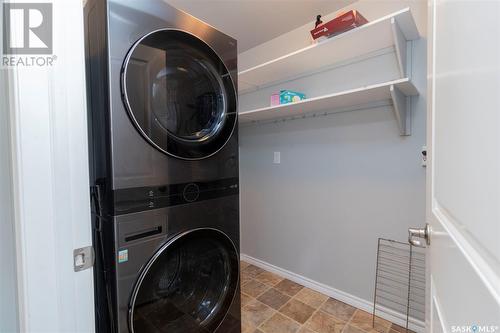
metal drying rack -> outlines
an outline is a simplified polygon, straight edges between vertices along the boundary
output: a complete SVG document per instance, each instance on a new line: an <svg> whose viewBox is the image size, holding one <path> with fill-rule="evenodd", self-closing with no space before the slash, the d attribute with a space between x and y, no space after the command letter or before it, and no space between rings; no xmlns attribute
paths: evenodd
<svg viewBox="0 0 500 333"><path fill-rule="evenodd" d="M425 249L410 244L388 239L379 238L378 242L375 287L373 313L373 327L375 327L376 315L377 307L392 310L398 313L406 314L406 330L408 333L410 321L419 321L423 322L425 319Z"/></svg>

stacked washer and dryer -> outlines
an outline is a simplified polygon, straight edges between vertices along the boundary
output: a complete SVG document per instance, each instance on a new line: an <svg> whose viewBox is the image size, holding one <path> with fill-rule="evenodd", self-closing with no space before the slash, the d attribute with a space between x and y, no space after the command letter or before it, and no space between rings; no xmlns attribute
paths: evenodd
<svg viewBox="0 0 500 333"><path fill-rule="evenodd" d="M210 26L160 0L87 0L85 8L91 183L94 243L96 253L95 276L96 324L98 332L167 332L171 333L198 332L240 332L239 255L239 199L237 113L237 46L235 40Z"/></svg>

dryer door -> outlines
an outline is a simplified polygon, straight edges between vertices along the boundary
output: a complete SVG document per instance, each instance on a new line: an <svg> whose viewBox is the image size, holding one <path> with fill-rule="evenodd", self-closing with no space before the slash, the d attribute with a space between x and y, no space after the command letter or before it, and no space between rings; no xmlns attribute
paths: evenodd
<svg viewBox="0 0 500 333"><path fill-rule="evenodd" d="M221 149L229 139L237 122L237 97L232 78L222 60L205 42L193 35L180 30L158 30L148 34L135 43L127 55L122 70L122 92L124 104L134 125L145 139L162 152L183 159L193 160L209 157Z"/></svg>
<svg viewBox="0 0 500 333"><path fill-rule="evenodd" d="M238 279L238 253L230 239L223 233L214 229L198 229L178 235L168 242L155 254L142 271L132 293L129 311L129 323L131 332L141 333L156 332L175 332L180 333L187 332L212 332L220 325L230 306L237 289Z"/></svg>

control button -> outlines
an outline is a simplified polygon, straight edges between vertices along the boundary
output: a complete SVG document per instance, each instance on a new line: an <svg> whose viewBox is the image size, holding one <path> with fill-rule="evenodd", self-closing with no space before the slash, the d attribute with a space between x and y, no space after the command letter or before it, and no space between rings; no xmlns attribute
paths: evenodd
<svg viewBox="0 0 500 333"><path fill-rule="evenodd" d="M199 196L200 192L199 187L197 184L192 183L187 185L186 185L183 191L183 196L185 201L189 202L193 202L197 200Z"/></svg>

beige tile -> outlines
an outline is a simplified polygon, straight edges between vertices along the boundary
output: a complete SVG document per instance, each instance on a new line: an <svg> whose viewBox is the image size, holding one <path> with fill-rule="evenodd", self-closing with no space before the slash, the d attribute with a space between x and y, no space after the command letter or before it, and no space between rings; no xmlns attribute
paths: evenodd
<svg viewBox="0 0 500 333"><path fill-rule="evenodd" d="M306 322L311 316L315 310L314 308L302 302L295 299L292 299L281 308L280 312L289 317L302 324Z"/></svg>
<svg viewBox="0 0 500 333"><path fill-rule="evenodd" d="M240 281L241 285L242 327L242 333L406 333L406 329L376 316L375 330L372 326L372 315L356 308L298 284L241 260L240 264L241 270ZM411 331L407 333L415 333Z"/></svg>
<svg viewBox="0 0 500 333"><path fill-rule="evenodd" d="M250 303L254 298L251 297L242 293L241 294L241 307L243 307Z"/></svg>
<svg viewBox="0 0 500 333"><path fill-rule="evenodd" d="M314 308L317 308L325 302L328 298L328 296L313 290L309 288L303 288L294 298L299 300L308 305Z"/></svg>
<svg viewBox="0 0 500 333"><path fill-rule="evenodd" d="M240 270L242 270L248 266L250 265L250 264L244 261L240 261Z"/></svg>
<svg viewBox="0 0 500 333"><path fill-rule="evenodd" d="M327 314L321 311L317 311L307 322L305 326L306 327L318 333L341 333L341 332L345 325L345 322L339 320L334 317Z"/></svg>
<svg viewBox="0 0 500 333"><path fill-rule="evenodd" d="M260 282L268 285L273 286L277 284L283 280L283 278L275 274L270 272L264 271L255 277L256 280Z"/></svg>
<svg viewBox="0 0 500 333"><path fill-rule="evenodd" d="M351 306L347 304L332 298L329 298L321 307L320 309L329 314L332 315L338 319L345 321L348 321L356 311L356 308Z"/></svg>
<svg viewBox="0 0 500 333"><path fill-rule="evenodd" d="M241 271L246 274L253 278L260 274L264 272L264 270L256 266L250 264Z"/></svg>
<svg viewBox="0 0 500 333"><path fill-rule="evenodd" d="M241 327L241 332L244 333L253 333L255 329L252 325L243 321L242 320Z"/></svg>
<svg viewBox="0 0 500 333"><path fill-rule="evenodd" d="M252 280L253 278L249 275L243 272L240 275L240 285L242 285Z"/></svg>
<svg viewBox="0 0 500 333"><path fill-rule="evenodd" d="M300 327L300 325L292 320L278 313L276 313L259 328L265 333L294 333L298 331Z"/></svg>
<svg viewBox="0 0 500 333"><path fill-rule="evenodd" d="M357 327L362 329L368 332L375 332L386 333L390 330L391 322L388 321L379 317L376 317L375 322L375 327L373 327L373 318L372 314L366 312L361 310L357 309L351 320L350 324Z"/></svg>
<svg viewBox="0 0 500 333"><path fill-rule="evenodd" d="M253 280L250 281L242 285L241 289L243 293L256 298L257 297L263 293L268 289L269 289L269 286L263 284L257 281Z"/></svg>
<svg viewBox="0 0 500 333"><path fill-rule="evenodd" d="M255 328L257 327L266 320L272 316L275 312L274 310L262 303L256 300L253 300L242 309L242 321L246 324Z"/></svg>
<svg viewBox="0 0 500 333"><path fill-rule="evenodd" d="M366 333L366 332L356 327L351 325L347 325L344 329L342 333Z"/></svg>
<svg viewBox="0 0 500 333"><path fill-rule="evenodd" d="M264 293L258 297L258 300L267 305L277 310L283 306L284 304L290 300L290 297L281 293L275 289L271 288Z"/></svg>
<svg viewBox="0 0 500 333"><path fill-rule="evenodd" d="M284 279L284 280L277 284L275 287L277 290L285 294L293 297L295 295L304 287L300 285L287 279Z"/></svg>

